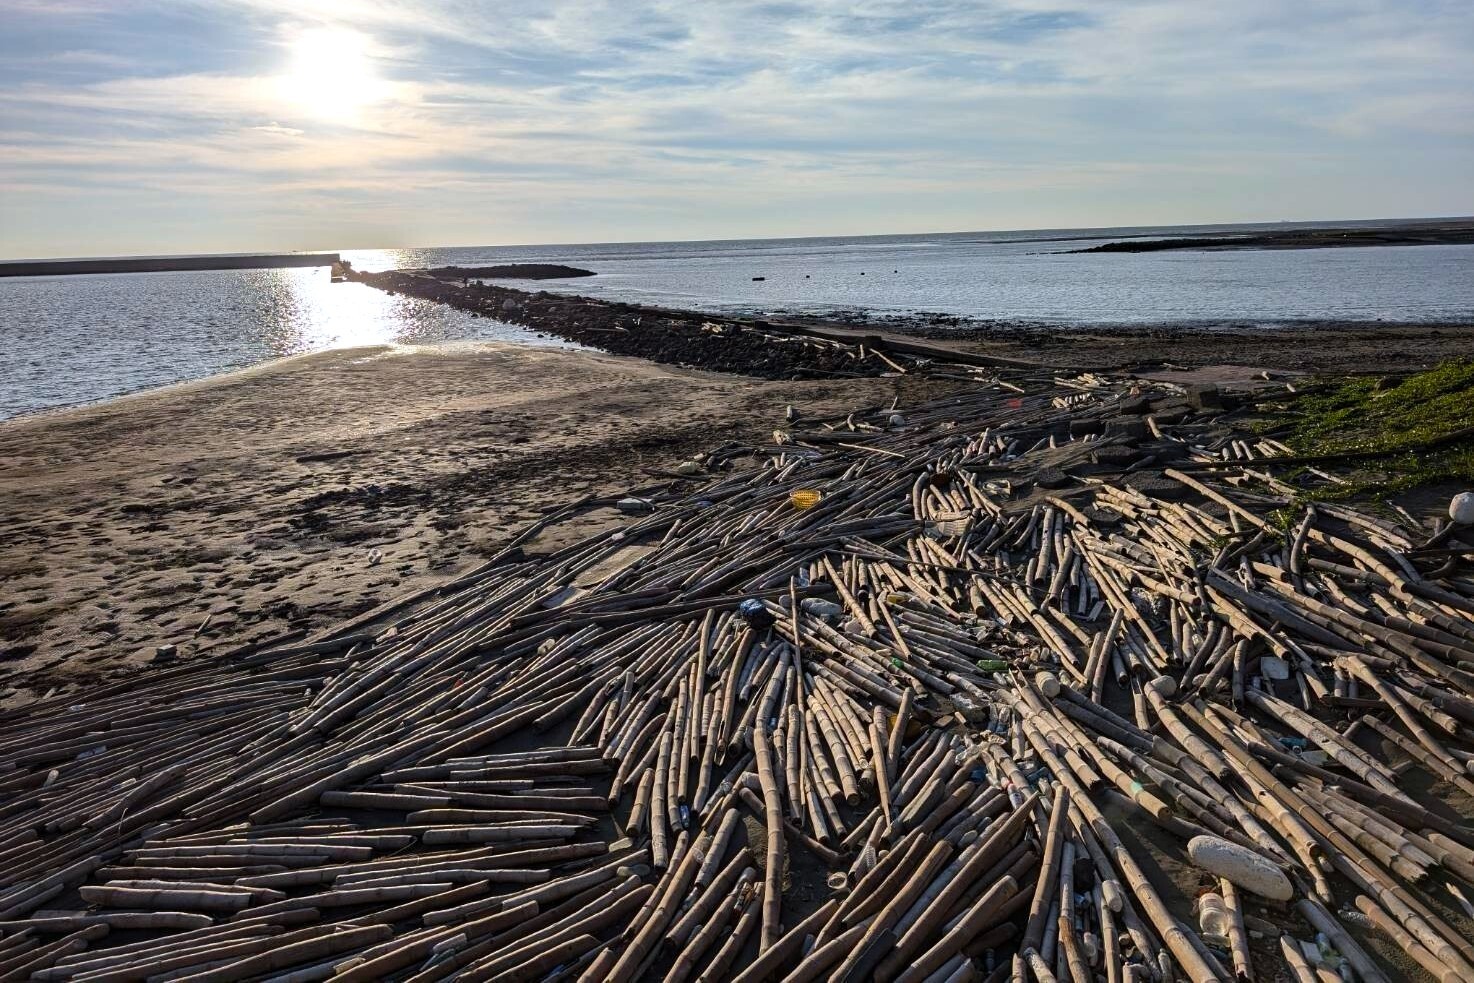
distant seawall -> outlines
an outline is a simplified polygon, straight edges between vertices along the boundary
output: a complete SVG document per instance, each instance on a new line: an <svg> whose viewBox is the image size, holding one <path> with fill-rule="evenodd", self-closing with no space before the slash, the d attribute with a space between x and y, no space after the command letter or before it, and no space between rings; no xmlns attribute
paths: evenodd
<svg viewBox="0 0 1474 983"><path fill-rule="evenodd" d="M0 277L89 274L254 269L267 268L328 266L341 260L338 253L312 253L308 254L274 254L145 258L126 258L0 262Z"/></svg>

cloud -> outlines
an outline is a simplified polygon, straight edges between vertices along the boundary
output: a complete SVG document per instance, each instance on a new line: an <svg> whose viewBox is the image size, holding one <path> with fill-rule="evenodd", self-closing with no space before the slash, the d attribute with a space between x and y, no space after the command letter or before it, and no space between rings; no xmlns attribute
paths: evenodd
<svg viewBox="0 0 1474 983"><path fill-rule="evenodd" d="M283 126L273 120L270 124L251 127L253 131L269 135L290 138L303 136L305 131L296 128Z"/></svg>
<svg viewBox="0 0 1474 983"><path fill-rule="evenodd" d="M1449 177L1474 160L1469 120L1474 118L1474 13L1459 0L1240 0L1228 5L1168 0L912 0L812 0L803 4L758 0L551 0L537 5L459 0L300 3L296 0L181 0L162 15L111 4L0 1L34 50L0 50L1 195L36 194L23 213L38 228L42 209L65 211L87 196L144 197L171 187L208 213L231 215L241 201L270 195L288 211L351 198L396 213L431 237L464 234L477 215L492 216L479 240L569 238L623 238L636 205L649 217L638 234L723 236L734 229L702 226L740 214L740 231L822 232L905 216L907 229L1040 225L1074 208L1091 225L1138 207L1142 221L1166 220L1161 203L1196 209L1182 220L1265 218L1256 188L1302 180L1307 207L1389 213L1409 199L1390 186L1368 197L1369 182L1385 180L1391 152L1425 173L1424 197L1441 188L1449 211L1470 211L1467 183ZM317 97L336 83L330 71L293 97L293 40L323 29L358 32L373 73L373 90L351 108ZM87 65L80 79L38 65L48 54ZM1345 182L1313 177L1326 160L1340 163ZM7 238L0 250L34 251ZM1361 195L1343 193L1360 177Z"/></svg>

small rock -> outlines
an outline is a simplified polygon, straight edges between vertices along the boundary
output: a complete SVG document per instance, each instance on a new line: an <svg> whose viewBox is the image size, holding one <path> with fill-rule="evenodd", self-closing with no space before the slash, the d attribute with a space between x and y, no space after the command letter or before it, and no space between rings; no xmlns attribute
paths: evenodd
<svg viewBox="0 0 1474 983"><path fill-rule="evenodd" d="M1449 516L1455 524L1462 526L1474 525L1474 492L1463 492L1453 497L1449 507Z"/></svg>

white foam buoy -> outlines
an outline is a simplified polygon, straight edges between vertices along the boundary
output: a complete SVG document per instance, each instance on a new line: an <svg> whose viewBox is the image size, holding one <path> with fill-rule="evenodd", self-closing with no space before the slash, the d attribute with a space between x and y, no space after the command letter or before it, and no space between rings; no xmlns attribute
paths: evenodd
<svg viewBox="0 0 1474 983"><path fill-rule="evenodd" d="M1266 678L1277 681L1284 681L1292 677L1289 665L1285 660L1272 656L1261 656L1259 663L1260 673Z"/></svg>
<svg viewBox="0 0 1474 983"><path fill-rule="evenodd" d="M1061 688L1059 680L1054 673L1047 671L1041 671L1035 675L1035 684L1041 694L1050 699L1058 696Z"/></svg>
<svg viewBox="0 0 1474 983"><path fill-rule="evenodd" d="M845 612L844 607L836 603L820 598L805 598L800 603L800 607L805 611L818 617L824 618L835 617Z"/></svg>
<svg viewBox="0 0 1474 983"><path fill-rule="evenodd" d="M1171 697L1176 693L1177 685L1176 679L1170 676L1163 675L1155 678L1148 682L1145 688L1156 691L1165 697Z"/></svg>
<svg viewBox="0 0 1474 983"><path fill-rule="evenodd" d="M1452 498L1449 508L1449 515L1453 522L1462 526L1474 525L1474 492L1462 492Z"/></svg>
<svg viewBox="0 0 1474 983"><path fill-rule="evenodd" d="M1278 866L1261 854L1216 836L1199 835L1188 842L1188 856L1194 864L1209 872L1222 877L1252 893L1278 901L1288 901L1293 895L1293 888L1288 878Z"/></svg>

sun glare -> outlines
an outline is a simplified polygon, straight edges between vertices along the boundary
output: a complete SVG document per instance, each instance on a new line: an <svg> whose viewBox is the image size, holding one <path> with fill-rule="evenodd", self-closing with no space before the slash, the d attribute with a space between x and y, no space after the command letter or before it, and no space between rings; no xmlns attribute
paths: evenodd
<svg viewBox="0 0 1474 983"><path fill-rule="evenodd" d="M354 30L338 28L317 28L301 32L291 43L291 62L281 82L284 97L311 114L325 118L350 118L367 106L379 100L385 85L377 76L368 36Z"/></svg>

